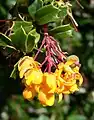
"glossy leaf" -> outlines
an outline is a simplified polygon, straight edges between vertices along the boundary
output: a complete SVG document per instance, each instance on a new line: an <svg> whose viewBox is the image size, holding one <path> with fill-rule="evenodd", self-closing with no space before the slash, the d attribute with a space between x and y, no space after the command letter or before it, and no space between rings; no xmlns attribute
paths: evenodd
<svg viewBox="0 0 94 120"><path fill-rule="evenodd" d="M41 8L37 11L35 17L36 15L36 20L39 25L42 25L50 22L54 22L54 21L58 20L59 16L58 18L59 9L56 7L50 4L51 5L47 5Z"/></svg>
<svg viewBox="0 0 94 120"><path fill-rule="evenodd" d="M34 30L33 28L32 32L31 30L29 34L32 34L35 38L35 44L37 44L40 38L40 34L37 33L35 28Z"/></svg>
<svg viewBox="0 0 94 120"><path fill-rule="evenodd" d="M23 27L22 26L18 29L17 30L17 31L11 35L11 39L13 44L15 47L23 52L25 52L25 46L26 38L27 36L25 31Z"/></svg>
<svg viewBox="0 0 94 120"><path fill-rule="evenodd" d="M33 24L32 26L32 22L22 21L15 21L13 27L13 32L15 32L22 26L24 29L26 33L30 32L31 29L32 31Z"/></svg>
<svg viewBox="0 0 94 120"><path fill-rule="evenodd" d="M65 24L67 25L62 25L52 29L49 31L51 34L55 34L61 32L63 32L74 29L69 25L71 24Z"/></svg>
<svg viewBox="0 0 94 120"><path fill-rule="evenodd" d="M72 37L73 28L68 24L66 25L59 26L55 28L54 28L48 32L51 34L57 39L61 39L65 38Z"/></svg>
<svg viewBox="0 0 94 120"><path fill-rule="evenodd" d="M28 7L28 11L30 15L34 20L35 18L35 14L38 9L42 7L42 4L43 6L42 0L36 0Z"/></svg>
<svg viewBox="0 0 94 120"><path fill-rule="evenodd" d="M35 38L32 34L28 34L27 39L25 45L26 49L26 53L28 53L32 51L35 44Z"/></svg>

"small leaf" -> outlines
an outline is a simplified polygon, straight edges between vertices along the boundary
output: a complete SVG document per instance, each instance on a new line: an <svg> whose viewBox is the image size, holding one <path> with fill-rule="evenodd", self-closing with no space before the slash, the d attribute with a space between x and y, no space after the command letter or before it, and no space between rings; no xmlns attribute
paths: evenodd
<svg viewBox="0 0 94 120"><path fill-rule="evenodd" d="M36 18L37 23L40 25L47 24L45 23L53 22L57 20L58 20L59 16L58 18L58 14L60 10L56 7L50 4L51 5L47 5L41 8L37 11L35 16Z"/></svg>
<svg viewBox="0 0 94 120"><path fill-rule="evenodd" d="M22 26L18 29L17 30L17 31L11 35L11 38L12 42L16 48L22 51L23 52L25 52L25 44L27 35L23 27Z"/></svg>
<svg viewBox="0 0 94 120"><path fill-rule="evenodd" d="M61 39L65 38L72 37L72 30L69 30L65 32L61 32L54 35L54 37L58 38L56 39Z"/></svg>
<svg viewBox="0 0 94 120"><path fill-rule="evenodd" d="M18 67L18 61L14 66L14 68L12 72L11 73L10 77L16 79L17 75Z"/></svg>
<svg viewBox="0 0 94 120"><path fill-rule="evenodd" d="M35 18L35 14L38 9L43 6L42 0L36 0L28 7L28 11L30 15L34 20Z"/></svg>
<svg viewBox="0 0 94 120"><path fill-rule="evenodd" d="M36 45L40 38L40 34L37 33L36 30L37 29L33 29L33 30L29 32L27 38L25 46L26 44L26 53L28 53L32 51L35 45Z"/></svg>
<svg viewBox="0 0 94 120"><path fill-rule="evenodd" d="M14 22L13 31L14 33L22 26L27 34L29 32L31 31L33 26L32 23L33 22L21 21L16 21Z"/></svg>
<svg viewBox="0 0 94 120"><path fill-rule="evenodd" d="M32 32L31 30L29 34L33 34L31 35L35 36L35 44L37 44L40 38L40 34L37 33L35 28L34 30L33 28Z"/></svg>
<svg viewBox="0 0 94 120"><path fill-rule="evenodd" d="M73 28L68 24L66 25L59 26L50 30L49 33L51 34L58 39L64 39L62 38L72 37Z"/></svg>
<svg viewBox="0 0 94 120"><path fill-rule="evenodd" d="M69 25L71 24L65 24L67 25L62 25L52 29L49 31L51 34L55 34L61 32L63 32L74 29Z"/></svg>
<svg viewBox="0 0 94 120"><path fill-rule="evenodd" d="M26 53L28 53L32 51L34 47L35 43L35 38L32 34L28 34L26 42Z"/></svg>

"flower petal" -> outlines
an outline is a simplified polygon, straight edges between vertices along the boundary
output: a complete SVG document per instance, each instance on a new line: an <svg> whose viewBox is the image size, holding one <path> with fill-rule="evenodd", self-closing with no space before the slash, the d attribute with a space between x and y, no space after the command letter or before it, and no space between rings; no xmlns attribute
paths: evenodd
<svg viewBox="0 0 94 120"><path fill-rule="evenodd" d="M49 94L45 93L42 91L40 91L38 97L39 101L44 105L47 106L45 105L52 106L54 103L54 94Z"/></svg>
<svg viewBox="0 0 94 120"><path fill-rule="evenodd" d="M33 84L40 84L41 83L43 78L42 79L43 75L42 72L39 70L32 70L31 74L29 75L26 81L27 86L28 85Z"/></svg>
<svg viewBox="0 0 94 120"><path fill-rule="evenodd" d="M26 89L23 91L23 94L24 98L29 100L33 99L33 98L35 95L35 90L33 89L24 88Z"/></svg>

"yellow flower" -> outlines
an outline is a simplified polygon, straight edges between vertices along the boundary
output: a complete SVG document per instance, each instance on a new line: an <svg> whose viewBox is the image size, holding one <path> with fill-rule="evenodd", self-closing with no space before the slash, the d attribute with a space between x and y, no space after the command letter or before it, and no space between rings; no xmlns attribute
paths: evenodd
<svg viewBox="0 0 94 120"><path fill-rule="evenodd" d="M26 72L29 70L36 69L36 70L39 69L39 63L35 61L34 60L32 57L26 56L24 57L19 61L18 66L19 74L20 78L23 78L24 77Z"/></svg>
<svg viewBox="0 0 94 120"><path fill-rule="evenodd" d="M71 67L67 63L67 66L65 62L65 65L63 62L61 65L61 62L58 66L58 70L57 68L56 71L55 70L57 84L56 93L60 94L61 93L65 94L69 94L79 90L78 87L78 85L81 85L83 81L83 79L80 73L79 74L79 70L78 67L75 67L75 69L71 69ZM76 83L79 82L79 84Z"/></svg>
<svg viewBox="0 0 94 120"><path fill-rule="evenodd" d="M38 98L42 105L43 104L45 106L52 106L54 104L54 100L55 98L53 93L46 93L42 91L40 91L38 95Z"/></svg>
<svg viewBox="0 0 94 120"><path fill-rule="evenodd" d="M28 77L27 76L26 83L27 85L36 84L41 84L43 79L43 74L41 70L39 69L40 70L35 70L33 69Z"/></svg>

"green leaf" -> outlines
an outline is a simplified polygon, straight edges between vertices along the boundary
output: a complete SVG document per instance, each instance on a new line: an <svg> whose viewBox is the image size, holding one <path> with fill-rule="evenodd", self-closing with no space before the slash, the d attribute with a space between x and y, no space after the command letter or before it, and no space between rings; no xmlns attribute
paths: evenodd
<svg viewBox="0 0 94 120"><path fill-rule="evenodd" d="M58 16L59 10L60 12L59 8L56 7L50 4L51 5L47 5L41 8L37 11L35 16L36 18L37 23L40 25L47 24L45 23L53 22L57 20L58 20L59 17Z"/></svg>
<svg viewBox="0 0 94 120"><path fill-rule="evenodd" d="M30 15L34 20L35 18L35 14L38 9L43 6L43 4L42 0L36 0L28 7L28 11Z"/></svg>
<svg viewBox="0 0 94 120"><path fill-rule="evenodd" d="M28 34L26 42L26 53L28 53L32 51L34 47L35 43L35 38L32 34Z"/></svg>
<svg viewBox="0 0 94 120"><path fill-rule="evenodd" d="M87 120L85 116L81 115L72 115L68 117L68 120Z"/></svg>
<svg viewBox="0 0 94 120"><path fill-rule="evenodd" d="M49 31L51 34L56 34L61 32L65 32L69 30L70 30L74 29L69 25L71 24L65 24L67 25L62 25L52 29Z"/></svg>
<svg viewBox="0 0 94 120"><path fill-rule="evenodd" d="M29 32L27 38L25 46L26 44L26 53L28 53L32 51L35 45L36 45L40 38L40 34L37 33L36 30L37 29L33 29L33 30Z"/></svg>
<svg viewBox="0 0 94 120"><path fill-rule="evenodd" d="M18 61L14 66L14 68L12 72L11 73L10 77L16 79L17 77L18 65Z"/></svg>
<svg viewBox="0 0 94 120"><path fill-rule="evenodd" d="M16 21L14 22L13 31L14 33L22 26L27 34L29 32L31 31L33 26L32 23L33 22L21 21Z"/></svg>
<svg viewBox="0 0 94 120"><path fill-rule="evenodd" d="M35 44L37 44L40 38L40 34L37 33L35 28L34 30L33 28L32 32L31 30L29 34L33 34L31 35L35 36Z"/></svg>
<svg viewBox="0 0 94 120"><path fill-rule="evenodd" d="M66 25L59 26L50 30L49 33L53 35L56 39L61 39L69 37L72 37L73 28L68 24Z"/></svg>
<svg viewBox="0 0 94 120"><path fill-rule="evenodd" d="M72 30L69 30L65 32L61 32L54 35L55 38L57 39L61 39L65 38L72 37Z"/></svg>
<svg viewBox="0 0 94 120"><path fill-rule="evenodd" d="M18 29L17 30L17 31L11 35L11 39L13 44L14 44L15 47L23 52L27 51L25 49L25 44L27 36L27 35L23 27L22 26Z"/></svg>

